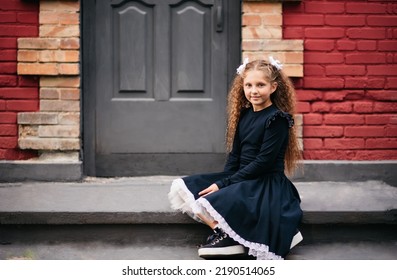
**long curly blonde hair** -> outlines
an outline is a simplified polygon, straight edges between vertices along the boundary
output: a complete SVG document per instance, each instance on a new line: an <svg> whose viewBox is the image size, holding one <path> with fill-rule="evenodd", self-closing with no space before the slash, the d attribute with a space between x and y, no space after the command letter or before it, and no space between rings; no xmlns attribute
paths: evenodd
<svg viewBox="0 0 397 280"><path fill-rule="evenodd" d="M230 152L232 148L234 137L236 132L242 109L251 107L250 103L246 98L244 94L244 87L243 83L248 71L256 70L263 71L269 82L277 82L277 90L271 94L270 98L273 104L279 109L294 116L295 110L295 91L291 81L283 72L265 60L255 60L247 64L241 74L237 74L234 79L231 86L228 97L228 104L227 108L228 120L226 136L226 141L227 151ZM285 166L287 173L292 174L297 166L299 161L301 158L301 153L295 128L291 127L289 130L289 140L285 156Z"/></svg>

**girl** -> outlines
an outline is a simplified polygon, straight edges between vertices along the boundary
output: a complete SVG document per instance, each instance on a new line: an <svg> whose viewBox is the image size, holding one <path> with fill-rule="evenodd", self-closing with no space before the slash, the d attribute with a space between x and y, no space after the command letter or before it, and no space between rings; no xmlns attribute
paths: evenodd
<svg viewBox="0 0 397 280"><path fill-rule="evenodd" d="M284 170L292 172L296 166L300 156L296 134L293 128L294 98L295 92L289 79L282 71L282 65L270 56L269 61L261 60L250 62L246 59L238 69L229 94L228 107L228 122L226 139L228 158L223 172L195 175L173 180L169 196L172 208L185 212L197 220L205 223L215 231L198 250L199 256L205 258L243 254L247 248L248 253L258 259L282 259L287 255L291 247L302 239L297 229L301 219L300 197L295 187L285 175Z"/></svg>

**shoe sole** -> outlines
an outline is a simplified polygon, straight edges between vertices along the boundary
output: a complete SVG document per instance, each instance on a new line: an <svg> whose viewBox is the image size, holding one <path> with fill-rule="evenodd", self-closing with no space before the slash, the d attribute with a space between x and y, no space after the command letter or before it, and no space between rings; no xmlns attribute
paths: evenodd
<svg viewBox="0 0 397 280"><path fill-rule="evenodd" d="M290 249L291 249L301 242L303 239L302 235L300 231L297 232L299 233L296 233L292 240L290 247Z"/></svg>
<svg viewBox="0 0 397 280"><path fill-rule="evenodd" d="M241 245L236 245L232 246L215 248L199 248L198 251L198 255L201 257L218 256L237 255L244 254L245 252L244 247Z"/></svg>

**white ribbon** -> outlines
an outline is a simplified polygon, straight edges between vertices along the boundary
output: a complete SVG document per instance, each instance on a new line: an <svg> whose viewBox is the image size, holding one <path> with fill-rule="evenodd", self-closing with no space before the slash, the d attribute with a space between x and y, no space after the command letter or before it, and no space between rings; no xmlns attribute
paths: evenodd
<svg viewBox="0 0 397 280"><path fill-rule="evenodd" d="M243 62L236 70L237 74L240 75L244 72L246 66L249 62L249 58L245 58Z"/></svg>
<svg viewBox="0 0 397 280"><path fill-rule="evenodd" d="M269 56L269 60L270 64L274 66L276 69L280 70L284 67L283 66L280 61L275 59L271 56Z"/></svg>

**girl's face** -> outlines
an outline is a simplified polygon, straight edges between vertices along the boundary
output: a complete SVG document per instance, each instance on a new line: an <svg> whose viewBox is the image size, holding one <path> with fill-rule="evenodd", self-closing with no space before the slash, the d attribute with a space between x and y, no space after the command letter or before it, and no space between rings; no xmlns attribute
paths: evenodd
<svg viewBox="0 0 397 280"><path fill-rule="evenodd" d="M251 70L247 72L243 82L245 98L252 104L254 111L259 111L271 105L272 103L270 97L271 94L276 90L277 86L277 82L269 82L267 77L263 71L257 70Z"/></svg>

